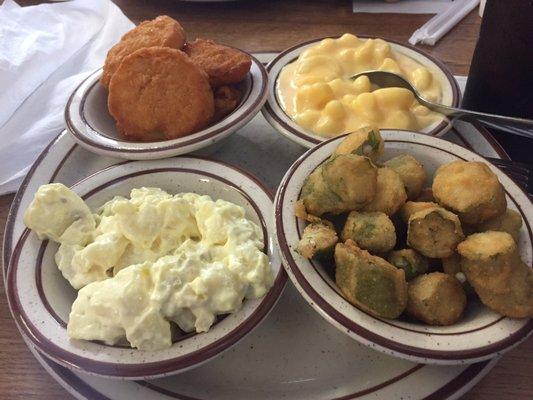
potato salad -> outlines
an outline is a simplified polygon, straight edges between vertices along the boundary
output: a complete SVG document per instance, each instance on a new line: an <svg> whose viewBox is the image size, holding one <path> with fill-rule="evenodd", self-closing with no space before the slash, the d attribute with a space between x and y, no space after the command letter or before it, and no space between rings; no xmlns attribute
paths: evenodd
<svg viewBox="0 0 533 400"><path fill-rule="evenodd" d="M54 183L40 187L24 216L24 223L43 240L48 239L60 244L54 260L63 275L75 289L80 289L72 306L67 329L70 338L102 341L111 345L127 339L133 348L153 350L171 346L171 322L177 324L184 332L207 332L218 315L237 311L245 298L253 299L262 297L273 284L273 274L264 247L262 231L255 223L246 218L244 209L232 203L192 193L170 194L158 188L140 188L131 190L130 198L117 196L93 213L80 197L62 184Z"/></svg>

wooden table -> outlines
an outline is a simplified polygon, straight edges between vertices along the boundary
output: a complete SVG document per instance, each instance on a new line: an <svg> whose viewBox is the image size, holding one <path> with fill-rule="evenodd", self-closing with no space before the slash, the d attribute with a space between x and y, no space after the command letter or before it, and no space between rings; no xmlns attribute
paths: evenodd
<svg viewBox="0 0 533 400"><path fill-rule="evenodd" d="M351 2L335 0L267 1L251 0L225 4L198 4L167 0L155 0L135 1L115 0L129 18L136 22L163 14L167 14L179 20L185 27L189 38L208 37L251 51L270 50L280 50L311 38L346 33L377 35L406 42L413 31L429 19L429 15L353 14L351 10ZM27 399L54 400L72 398L43 369L33 357L23 342L9 313L4 292L0 289L0 399ZM530 339L505 355L489 374L463 398L469 400L479 399L510 400L533 398L533 340ZM469 15L434 47L422 47L427 51L443 61L457 74L467 74L479 29L480 21L476 11ZM0 230L2 238L7 215L13 195L0 196ZM20 5L34 5L42 2L18 0Z"/></svg>

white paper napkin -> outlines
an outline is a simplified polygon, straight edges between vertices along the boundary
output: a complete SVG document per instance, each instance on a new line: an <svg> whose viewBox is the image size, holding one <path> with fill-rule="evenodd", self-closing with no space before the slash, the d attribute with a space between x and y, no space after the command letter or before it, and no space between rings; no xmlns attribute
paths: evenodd
<svg viewBox="0 0 533 400"><path fill-rule="evenodd" d="M0 194L16 191L28 169L41 151L64 127L64 107L69 96L78 84L93 71L102 66L107 52L133 24L110 0L77 0L61 3L20 7L12 0L5 0L0 7Z"/></svg>

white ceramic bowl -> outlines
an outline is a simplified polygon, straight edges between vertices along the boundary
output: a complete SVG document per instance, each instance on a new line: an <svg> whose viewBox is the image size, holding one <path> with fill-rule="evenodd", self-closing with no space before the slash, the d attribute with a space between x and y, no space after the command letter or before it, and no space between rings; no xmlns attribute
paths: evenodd
<svg viewBox="0 0 533 400"><path fill-rule="evenodd" d="M154 378L178 373L198 365L222 352L250 332L268 313L279 298L287 278L274 243L273 203L268 190L254 177L234 167L222 163L201 158L182 157L173 159L150 161L128 161L105 169L74 185L73 189L94 209L117 195L128 196L132 188L144 186L160 187L170 193L191 192L210 195L214 199L224 199L244 207L248 217L262 227L265 244L265 251L269 257L275 277L275 284L263 298L255 300L245 300L240 310L220 320L207 333L195 334L186 334L176 339L170 348L157 351L145 351L118 346L109 346L95 341L69 340L66 330L66 323L76 292L62 276L54 261L57 244L46 241L42 243L33 232L26 230L13 251L7 278L9 304L19 329L42 354L69 368L102 376L129 379Z"/></svg>
<svg viewBox="0 0 533 400"><path fill-rule="evenodd" d="M320 262L307 260L298 254L295 250L305 224L294 216L293 209L298 198L305 178L320 164L327 159L343 138L342 136L322 143L309 150L295 162L284 177L275 198L276 236L285 267L293 283L311 306L336 327L358 341L379 351L416 362L439 364L473 363L494 357L510 349L526 338L533 330L533 320L505 318L495 313L477 301L470 301L464 315L458 323L447 327L437 327L399 320L391 320L374 317L358 309L343 298L327 268ZM381 130L382 135L385 140L385 160L400 154L411 154L423 164L427 172L432 176L438 166L458 159L489 162L473 152L445 140L409 131ZM503 172L489 163L492 171L497 174L506 191L508 207L519 211L524 222L521 233L519 244L522 259L531 266L533 258L533 236L531 228L533 224L533 209L527 195Z"/></svg>
<svg viewBox="0 0 533 400"><path fill-rule="evenodd" d="M284 66L295 61L303 51L327 37L323 37L298 44L282 52L268 64L267 69L269 76L268 90L269 94L265 105L262 110L263 115L274 128L289 139L305 147L310 148L328 139L318 135L300 126L287 115L281 106L276 90L278 77ZM390 44L392 49L396 52L410 57L429 69L442 83L442 104L457 107L460 103L461 96L458 84L452 74L443 63L417 48L406 43L401 43L393 40L382 38ZM431 136L441 136L452 127L446 119L432 124L421 131ZM362 39L375 39L377 38L363 35L357 35Z"/></svg>
<svg viewBox="0 0 533 400"><path fill-rule="evenodd" d="M242 94L242 101L233 112L219 121L193 134L171 140L151 142L141 142L127 141L117 132L114 119L109 113L107 105L107 91L99 82L102 73L102 69L97 70L82 82L75 90L67 102L65 113L65 118L67 129L76 142L90 151L106 156L117 157L134 160L159 159L189 153L211 145L230 135L248 123L259 111L266 101L268 76L264 66L251 55L252 61L251 69L245 80L238 84Z"/></svg>

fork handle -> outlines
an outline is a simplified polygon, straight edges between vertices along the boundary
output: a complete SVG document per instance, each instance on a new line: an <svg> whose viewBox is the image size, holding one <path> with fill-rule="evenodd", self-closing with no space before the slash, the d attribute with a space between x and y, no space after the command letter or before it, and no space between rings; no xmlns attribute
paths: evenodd
<svg viewBox="0 0 533 400"><path fill-rule="evenodd" d="M421 98L418 101L423 105L432 110L445 115L448 117L466 120L476 120L490 127L526 137L533 138L533 120L522 118L518 118L491 114L468 110L445 106L440 104L436 104Z"/></svg>

